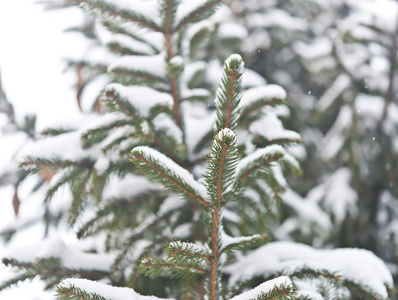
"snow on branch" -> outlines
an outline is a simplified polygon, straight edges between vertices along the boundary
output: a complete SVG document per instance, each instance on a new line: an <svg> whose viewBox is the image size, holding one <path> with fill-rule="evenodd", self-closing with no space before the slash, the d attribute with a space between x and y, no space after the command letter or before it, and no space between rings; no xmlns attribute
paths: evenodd
<svg viewBox="0 0 398 300"><path fill-rule="evenodd" d="M224 71L222 77L222 81L217 91L217 96L215 101L215 105L217 110L217 116L214 131L216 134L225 128L230 128L233 132L237 133L237 126L240 113L240 102L242 95L242 91L243 87L242 82L242 75L244 71L244 63L240 55L236 54L232 54L224 63Z"/></svg>
<svg viewBox="0 0 398 300"><path fill-rule="evenodd" d="M327 274L334 274L337 279L349 287L355 285L364 292L373 295L378 295L378 298L384 299L388 298L388 291L394 286L392 276L384 262L379 258L369 251L361 249L347 248L328 250L316 249L306 245L290 242L274 242L261 247L249 253L245 256L238 258L237 262L225 267L226 273L231 275L229 282L230 287L238 281L245 281L258 276L262 276L266 277L274 274L283 273L288 275L300 273L300 270L310 270L320 273L327 271Z"/></svg>
<svg viewBox="0 0 398 300"><path fill-rule="evenodd" d="M236 174L235 186L241 186L245 180L253 176L256 172L265 168L270 168L272 162L276 161L283 156L286 152L281 146L277 145L273 145L257 150L240 161L237 167Z"/></svg>
<svg viewBox="0 0 398 300"><path fill-rule="evenodd" d="M26 246L13 246L8 248L5 257L10 260L14 260L20 262L30 263L35 261L38 258L55 258L60 259L62 267L72 270L95 270L104 272L108 272L115 256L111 254L86 253L77 249L71 245L66 244L61 238L50 238L42 242L32 245ZM29 248L29 252L25 250Z"/></svg>
<svg viewBox="0 0 398 300"><path fill-rule="evenodd" d="M193 175L170 159L163 154L147 146L140 146L134 148L131 153L132 162L136 164L140 168L147 173L150 178L160 183L173 192L179 195L186 196L207 206L210 204L206 200L207 194L204 186L198 182L193 177Z"/></svg>
<svg viewBox="0 0 398 300"><path fill-rule="evenodd" d="M268 111L264 116L251 124L248 130L253 134L260 136L264 138L270 142L277 142L282 144L283 141L290 142L301 142L301 136L296 132L291 130L287 130L283 128L282 122L278 119L276 115Z"/></svg>
<svg viewBox="0 0 398 300"><path fill-rule="evenodd" d="M245 91L243 93L242 99L240 103L242 107L242 113L241 111L242 116L246 116L253 112L257 111L263 107L267 105L276 105L285 103L286 96L286 92L283 88L278 85L271 84L269 85L261 86L252 88Z"/></svg>
<svg viewBox="0 0 398 300"><path fill-rule="evenodd" d="M128 85L137 84L151 86L155 84L165 84L164 79L166 76L166 65L165 58L163 54L151 56L136 55L123 56L108 66L108 72L113 74L115 77L115 81Z"/></svg>
<svg viewBox="0 0 398 300"><path fill-rule="evenodd" d="M280 277L267 281L250 290L245 292L230 299L231 300L236 300L259 299L270 299L274 294L279 295L283 294L286 295L292 294L283 299L295 299L294 294L294 289L293 284L289 277L284 276L280 276Z"/></svg>
<svg viewBox="0 0 398 300"><path fill-rule="evenodd" d="M235 178L234 178L236 167L238 160L237 138L235 133L228 128L223 128L214 138L214 140L209 153L207 171L205 182L207 191L213 203L220 203L222 196L229 188L233 183Z"/></svg>
<svg viewBox="0 0 398 300"><path fill-rule="evenodd" d="M153 296L144 296L137 293L132 289L130 288L115 287L88 280L85 279L69 278L63 280L58 286L57 290L58 296L61 296L60 299L72 299L68 297L74 297L79 299L102 300L124 300L128 299L141 300L160 300L166 298L160 298Z"/></svg>
<svg viewBox="0 0 398 300"><path fill-rule="evenodd" d="M153 0L148 1L138 0L131 2L132 1L116 0L111 1L97 0L67 0L72 4L76 5L80 4L84 8L92 11L108 18L117 19L120 21L128 22L132 22L144 28L150 29L154 31L160 31L159 22L159 18L157 8L157 2Z"/></svg>
<svg viewBox="0 0 398 300"><path fill-rule="evenodd" d="M189 0L185 0L180 4L178 9L176 13L175 24L173 30L175 33L181 30L187 25L201 21L207 18L214 13L216 9L224 0L199 0L193 1Z"/></svg>
<svg viewBox="0 0 398 300"><path fill-rule="evenodd" d="M173 99L169 94L160 92L148 87L142 86L125 86L117 83L113 83L108 85L105 89L106 100L112 101L116 107L118 107L120 111L128 115L137 116L147 117L150 113L151 109L155 107L171 108L173 104Z"/></svg>

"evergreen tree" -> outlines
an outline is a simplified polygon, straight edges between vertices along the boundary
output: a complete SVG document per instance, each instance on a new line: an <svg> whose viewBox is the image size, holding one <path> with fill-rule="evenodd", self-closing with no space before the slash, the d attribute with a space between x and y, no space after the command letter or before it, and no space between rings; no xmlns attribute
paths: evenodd
<svg viewBox="0 0 398 300"><path fill-rule="evenodd" d="M317 244L332 242L336 246L362 247L374 251L391 265L396 265L397 239L395 220L397 216L396 208L396 149L393 145L396 138L396 59L397 23L398 7L395 1L380 1L376 4L371 1L330 1L326 2L304 1L285 1L281 3L246 1L235 1L235 15L229 20L245 25L248 30L240 45L247 64L271 81L286 87L292 115L285 123L287 127L293 127L302 134L307 156L301 163L305 175L297 180L289 178L294 190L303 196L303 202L318 203L329 214L334 226L333 234L316 240ZM310 243L301 232L293 230L290 235ZM250 42L255 38L269 41L258 45ZM290 226L292 219L288 217L285 224ZM277 14L281 18L273 18Z"/></svg>
<svg viewBox="0 0 398 300"><path fill-rule="evenodd" d="M210 16L222 1L213 0L192 2L188 1L148 1L118 2L89 0L73 2L100 16L102 22L115 36L111 49L122 56L108 67L115 82L105 88L102 96L111 113L101 116L84 116L84 122L50 130L47 138L37 142L21 166L28 174L47 170L56 171L44 201L51 203L59 190L65 186L70 193L63 196L63 201L70 199L68 224L77 227L79 237L104 242L105 248L91 247L92 253L80 251L58 239L50 239L26 255L25 250L11 249L3 262L19 269L18 276L3 284L3 288L39 274L50 289L62 281L57 290L60 299L121 299L131 297L146 298L135 293L154 294L160 297L201 298L205 295L210 299L229 297L244 299L292 298L297 296L303 299L355 295L371 299L386 299L392 284L391 277L384 264L368 252L355 250L322 252L297 244L271 243L245 255L235 255L232 250L250 248L253 244L274 240L273 232L277 226L278 204L287 185L281 169L298 171L298 165L288 148L302 140L297 133L284 129L274 107L283 105L286 95L283 89L274 85L261 86L265 80L244 80L242 59L235 54L226 61L215 105L208 103L214 84L209 81L219 69L196 58L204 55L200 48L203 39L212 29ZM259 254L271 254L272 260L265 266L249 260ZM70 276L103 281L128 288L115 288L83 279L65 279ZM247 292L243 291L259 280L263 281L283 274L290 276L272 279ZM343 268L353 256L358 257L356 263ZM332 258L341 264L331 265L326 262ZM135 167L126 160L130 152ZM235 271L242 264L250 270ZM181 279L178 285L168 277ZM308 280L317 281L316 285L308 285ZM166 255L160 256L165 243ZM212 72L206 78L206 68ZM148 279L141 274L156 277ZM373 265L374 270L363 265Z"/></svg>

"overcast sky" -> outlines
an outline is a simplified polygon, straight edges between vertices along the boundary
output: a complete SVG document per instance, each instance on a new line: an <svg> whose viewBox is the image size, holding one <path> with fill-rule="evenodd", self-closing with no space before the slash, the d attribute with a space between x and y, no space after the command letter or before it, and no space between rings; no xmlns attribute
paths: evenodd
<svg viewBox="0 0 398 300"><path fill-rule="evenodd" d="M81 12L76 8L61 11L43 12L42 5L34 4L35 0L19 0L17 1L0 1L0 63L3 85L9 99L14 105L20 118L27 113L35 113L39 115L38 124L39 128L44 127L52 121L69 115L74 116L78 112L72 88L73 82L73 77L72 73L61 75L65 65L61 58L67 55L77 55L81 50L69 34L62 33L64 29L70 24L80 21Z"/></svg>
<svg viewBox="0 0 398 300"><path fill-rule="evenodd" d="M0 0L0 65L2 82L8 98L14 105L18 118L21 119L26 113L33 113L38 115L38 128L42 129L58 119L72 117L78 114L78 110L72 86L74 81L73 73L62 74L65 64L61 58L68 56L80 56L82 50L77 39L70 34L66 34L62 31L69 26L80 22L82 14L79 9L73 8L62 11L44 12L42 5L34 4L35 0ZM54 299L52 296L54 292L42 293L44 285L36 278L33 284L29 282L24 283L18 287L0 293L0 299L13 299L36 300ZM0 216L3 220L13 215L12 206L10 201L12 193L11 189L3 188L0 192ZM15 149L9 145L10 140L6 140L6 146L0 140L0 166L1 158L10 159L7 150L14 151ZM9 275L0 263L0 280ZM0 258L4 251L0 246Z"/></svg>

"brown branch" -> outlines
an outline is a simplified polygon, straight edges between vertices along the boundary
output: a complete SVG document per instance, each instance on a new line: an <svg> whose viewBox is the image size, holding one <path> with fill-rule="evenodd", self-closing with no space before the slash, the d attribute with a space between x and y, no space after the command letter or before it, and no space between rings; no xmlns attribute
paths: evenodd
<svg viewBox="0 0 398 300"><path fill-rule="evenodd" d="M236 81L237 75L235 78L234 70L230 70L230 74L232 83L229 86L228 94L227 109L227 118L225 126L225 128L230 128L230 122L232 110L232 98L233 98L235 79ZM239 74L238 75L239 77Z"/></svg>
<svg viewBox="0 0 398 300"><path fill-rule="evenodd" d="M217 263L219 254L218 251L218 242L219 238L218 234L219 226L219 214L220 208L221 207L217 206L213 208L212 229L212 235L211 239L212 243L212 252L213 256L210 263L210 300L217 300L216 294L217 288Z"/></svg>
<svg viewBox="0 0 398 300"><path fill-rule="evenodd" d="M69 287L68 290L63 292L62 294L65 295L71 295L76 298L84 300L89 300L91 299L85 298L73 292L72 291L71 289L73 288Z"/></svg>
<svg viewBox="0 0 398 300"><path fill-rule="evenodd" d="M166 27L165 29L166 33L170 33L171 32L172 22L171 23L172 9L174 0L168 0L167 6L166 21Z"/></svg>
<svg viewBox="0 0 398 300"><path fill-rule="evenodd" d="M201 203L206 207L210 207L209 203L197 195L194 194L186 189L177 182L168 176L163 172L153 165L144 159L142 155L138 156L140 157L134 157L134 159L145 163L145 164L151 168L175 185L184 192L190 196L194 198Z"/></svg>
<svg viewBox="0 0 398 300"><path fill-rule="evenodd" d="M180 99L178 87L178 83L177 76L173 75L170 79L171 92L173 100L173 115L176 123L178 127L182 129L182 124L180 108ZM169 60L174 57L173 44L173 34L171 33L166 33L165 36L166 43L166 47L168 58Z"/></svg>

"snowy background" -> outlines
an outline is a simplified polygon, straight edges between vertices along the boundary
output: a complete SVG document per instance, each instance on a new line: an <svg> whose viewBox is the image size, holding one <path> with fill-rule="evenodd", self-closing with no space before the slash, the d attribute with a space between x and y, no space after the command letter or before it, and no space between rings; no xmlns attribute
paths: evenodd
<svg viewBox="0 0 398 300"><path fill-rule="evenodd" d="M38 115L37 124L38 130L43 129L56 120L67 117L73 117L79 114L73 89L74 74L68 72L64 73L65 66L64 57L80 57L85 48L82 40L78 35L62 32L67 28L82 21L83 14L79 9L74 8L52 11L44 11L42 5L38 4L33 0L21 0L19 1L0 1L0 67L3 87L7 95L8 100L14 105L18 121L22 120L26 114L34 114ZM17 289L10 289L1 293L0 299L53 299L54 292L42 293L43 285L38 279L32 284L26 282ZM18 221L14 214L11 201L13 192L12 188L0 187L0 226ZM17 135L4 136L0 132L0 169L10 160L18 147L23 143L24 139ZM12 243L32 243L41 238L36 226ZM2 264L0 265L0 281L8 276ZM0 257L3 256L4 251L0 243ZM29 295L34 295L41 298L29 298Z"/></svg>

